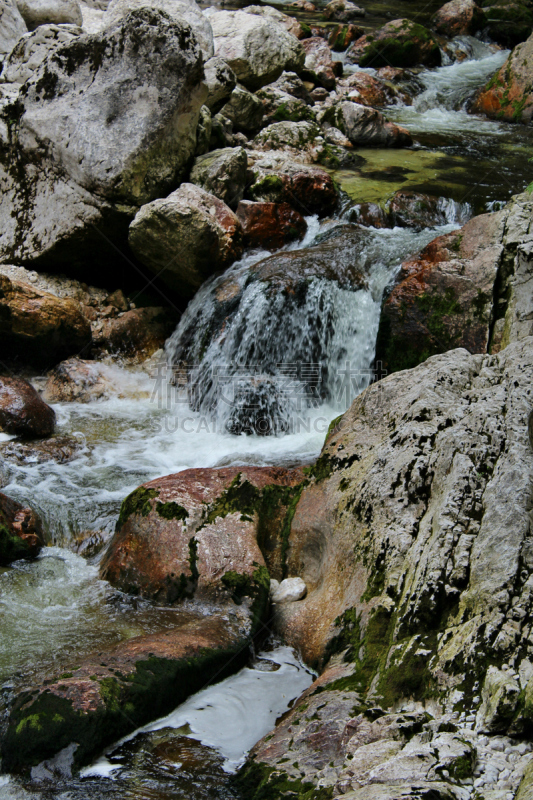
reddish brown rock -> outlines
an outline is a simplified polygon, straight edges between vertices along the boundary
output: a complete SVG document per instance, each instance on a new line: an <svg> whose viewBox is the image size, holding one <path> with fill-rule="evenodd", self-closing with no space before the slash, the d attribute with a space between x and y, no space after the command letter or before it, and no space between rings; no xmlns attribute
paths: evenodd
<svg viewBox="0 0 533 800"><path fill-rule="evenodd" d="M363 72L356 72L339 82L337 89L337 94L346 94L349 99L357 103L376 108L392 103L399 94L398 90L394 87L373 76Z"/></svg>
<svg viewBox="0 0 533 800"><path fill-rule="evenodd" d="M107 373L106 366L94 361L90 361L76 358L72 358L60 363L49 376L43 392L43 398L48 402L88 402L109 397L110 383Z"/></svg>
<svg viewBox="0 0 533 800"><path fill-rule="evenodd" d="M113 319L105 319L93 327L93 352L99 356L105 353L117 356L132 357L141 360L148 358L155 352L162 347L177 325L177 314L167 308L157 307L143 307L130 310Z"/></svg>
<svg viewBox="0 0 533 800"><path fill-rule="evenodd" d="M17 281L0 274L0 338L2 342L2 358L12 360L19 359L26 363L30 363L40 367L47 367L88 347L91 341L91 332L89 323L82 314L77 303L69 298L59 298L49 293L35 289L29 284Z"/></svg>
<svg viewBox="0 0 533 800"><path fill-rule="evenodd" d="M328 44L333 51L340 52L345 51L351 43L357 41L360 37L364 35L364 29L356 25L352 24L344 25L340 24L331 29L328 38Z"/></svg>
<svg viewBox="0 0 533 800"><path fill-rule="evenodd" d="M265 614L269 588L268 574L259 544L274 535L266 526L281 515L303 479L302 470L245 467L216 469L192 469L152 481L140 487L123 501L117 528L101 566L101 576L118 589L169 604L188 598L217 602L241 601L245 596L250 598L252 615L256 622ZM282 546L280 536L271 549L274 554ZM272 562L278 575L281 568L277 555Z"/></svg>
<svg viewBox="0 0 533 800"><path fill-rule="evenodd" d="M503 250L501 242L504 220L503 212L474 217L461 230L436 238L414 259L403 264L398 281L383 306L378 337L376 358L387 371L391 372L412 367L435 354L459 347L465 348L472 353L486 353L488 347L493 308L493 290Z"/></svg>
<svg viewBox="0 0 533 800"><path fill-rule="evenodd" d="M251 247L260 247L272 250L278 249L287 243L296 239L302 239L307 229L307 224L304 218L287 203L271 203L247 201L241 201L236 212L243 228L245 245Z"/></svg>
<svg viewBox="0 0 533 800"><path fill-rule="evenodd" d="M470 109L474 113L481 113L491 118L526 124L530 124L533 116L533 35L526 41L515 48L504 65L477 94Z"/></svg>
<svg viewBox="0 0 533 800"><path fill-rule="evenodd" d="M40 686L32 686L32 692L21 691L12 706L6 735L2 743L2 768L11 771L20 771L53 756L74 741L78 745L74 753L74 768L86 763L107 745L140 726L169 712L193 693L204 687L212 679L220 680L242 667L249 654L246 627L237 612L232 621L215 614L210 616L184 611L173 629L134 638L119 644L111 650L98 653L66 671L50 677Z"/></svg>
<svg viewBox="0 0 533 800"><path fill-rule="evenodd" d="M0 565L4 566L18 559L31 559L37 557L44 544L44 536L40 519L31 509L23 506L0 492Z"/></svg>
<svg viewBox="0 0 533 800"><path fill-rule="evenodd" d="M28 382L21 378L0 377L0 430L12 434L26 438L43 438L53 434L55 426L55 412L41 398L34 388Z"/></svg>
<svg viewBox="0 0 533 800"><path fill-rule="evenodd" d="M355 42L347 52L348 59L362 67L410 67L419 64L427 66L439 66L441 62L441 52L438 44L429 31L423 26L406 19L398 19L388 23L380 29L370 34L365 35Z"/></svg>
<svg viewBox="0 0 533 800"><path fill-rule="evenodd" d="M252 167L253 181L247 191L248 199L280 203L287 202L303 215L317 214L321 217L331 214L334 210L338 202L338 191L333 180L329 174L320 168L302 166L288 161L279 167L273 167L265 161L260 160Z"/></svg>
<svg viewBox="0 0 533 800"><path fill-rule="evenodd" d="M482 9L472 0L450 0L438 10L432 19L433 28L439 33L449 37L468 34L472 35L482 28L485 19L485 15Z"/></svg>

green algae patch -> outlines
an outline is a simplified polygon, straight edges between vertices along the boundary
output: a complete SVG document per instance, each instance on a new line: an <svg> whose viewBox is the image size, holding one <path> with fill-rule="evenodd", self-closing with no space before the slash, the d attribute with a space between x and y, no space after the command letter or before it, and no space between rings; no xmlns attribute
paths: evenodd
<svg viewBox="0 0 533 800"><path fill-rule="evenodd" d="M265 617L269 602L270 582L270 575L267 568L254 562L255 569L251 576L246 574L242 574L232 570L228 571L222 576L221 580L223 584L231 593L233 601L238 605L242 604L244 597L252 598L251 614L252 612L254 630Z"/></svg>
<svg viewBox="0 0 533 800"><path fill-rule="evenodd" d="M232 783L246 800L283 800L287 798L294 800L330 800L333 795L333 787L318 788L311 783L300 780L266 764L253 761L243 767L241 771L232 779Z"/></svg>
<svg viewBox="0 0 533 800"><path fill-rule="evenodd" d="M156 510L159 515L165 519L170 520L175 519L183 521L189 517L188 511L182 506L175 502L170 502L164 503L158 502L156 506Z"/></svg>
<svg viewBox="0 0 533 800"><path fill-rule="evenodd" d="M135 514L147 517L152 509L152 505L150 501L159 496L159 491L155 489L148 489L141 486L124 499L122 504L117 525L117 530L122 527L131 515Z"/></svg>

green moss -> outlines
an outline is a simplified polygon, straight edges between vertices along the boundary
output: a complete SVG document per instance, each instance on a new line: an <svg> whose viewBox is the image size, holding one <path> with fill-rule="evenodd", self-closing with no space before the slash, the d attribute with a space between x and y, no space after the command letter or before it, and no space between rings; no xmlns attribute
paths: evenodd
<svg viewBox="0 0 533 800"><path fill-rule="evenodd" d="M241 513L240 521L252 521L255 512L258 504L261 498L261 493L259 489L246 480L241 482L241 472L233 480L228 488L211 504L207 506L204 512L202 526L213 523L218 518L223 518L232 513Z"/></svg>
<svg viewBox="0 0 533 800"><path fill-rule="evenodd" d="M474 310L474 317L481 321L485 321L485 313L487 306L491 299L489 295L478 289L476 298L472 301L472 305Z"/></svg>
<svg viewBox="0 0 533 800"><path fill-rule="evenodd" d="M265 618L268 606L270 586L270 576L266 567L255 564L257 568L252 574L252 576L238 573L235 571L228 571L222 576L221 581L232 594L232 598L235 603L240 604L245 596L252 598L252 603L251 610L255 626Z"/></svg>
<svg viewBox="0 0 533 800"><path fill-rule="evenodd" d="M5 525L0 523L0 565L7 564L17 560L27 558L29 551L29 545L15 533L14 533Z"/></svg>
<svg viewBox="0 0 533 800"><path fill-rule="evenodd" d="M375 68L384 66L405 67L415 66L420 60L420 42L430 45L429 52L426 52L424 59L427 66L438 66L441 62L440 50L438 44L434 42L428 30L417 23L403 26L409 37L398 38L394 36L378 40L373 40L367 36L367 45L359 61L359 66L364 67L371 66Z"/></svg>
<svg viewBox="0 0 533 800"><path fill-rule="evenodd" d="M360 460L360 456L356 454L346 457L340 457L327 453L323 453L312 466L304 468L304 474L315 479L316 484L330 477L336 471L349 468L355 462Z"/></svg>
<svg viewBox="0 0 533 800"><path fill-rule="evenodd" d="M176 502L170 502L164 503L158 502L156 506L157 513L162 517L168 520L176 519L179 520L184 520L188 518L189 514L187 510Z"/></svg>
<svg viewBox="0 0 533 800"><path fill-rule="evenodd" d="M329 800L333 795L333 787L319 789L309 782L304 782L266 764L253 761L245 766L232 780L233 784L246 800L283 800L289 798L293 800Z"/></svg>
<svg viewBox="0 0 533 800"><path fill-rule="evenodd" d="M462 308L456 298L455 290L450 287L445 290L444 294L430 293L425 293L419 296L415 297L415 302L422 313L426 315L425 324L431 334L441 340L441 345L450 346L457 335L453 336L448 333L444 318L451 315L462 313Z"/></svg>
<svg viewBox="0 0 533 800"><path fill-rule="evenodd" d="M155 489L148 489L141 486L129 495L122 503L119 518L117 524L117 529L120 529L131 515L135 514L144 516L148 516L152 508L151 500L159 496L159 491Z"/></svg>

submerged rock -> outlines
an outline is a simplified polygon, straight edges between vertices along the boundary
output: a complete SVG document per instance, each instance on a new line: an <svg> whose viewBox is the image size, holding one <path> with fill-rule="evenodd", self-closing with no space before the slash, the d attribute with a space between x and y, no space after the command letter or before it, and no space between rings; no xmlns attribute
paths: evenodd
<svg viewBox="0 0 533 800"><path fill-rule="evenodd" d="M237 218L225 203L197 186L186 183L165 199L157 200L142 207L131 224L129 238L130 245L136 256L174 290L186 294L191 294L214 272L233 263L242 253L242 228Z"/></svg>
<svg viewBox="0 0 533 800"><path fill-rule="evenodd" d="M256 247L274 250L293 240L302 239L307 229L307 224L302 216L287 203L271 203L247 201L240 201L236 214L242 225L245 245L251 247Z"/></svg>
<svg viewBox="0 0 533 800"><path fill-rule="evenodd" d="M210 15L209 20L213 29L216 55L227 63L235 73L239 81L250 90L255 90L276 80L284 70L298 72L303 66L305 54L301 43L279 23L274 20L241 11L218 11Z"/></svg>
<svg viewBox="0 0 533 800"><path fill-rule="evenodd" d="M14 434L23 438L43 438L53 434L55 427L55 413L52 408L45 403L31 384L21 378L0 376L0 431L10 434Z"/></svg>
<svg viewBox="0 0 533 800"><path fill-rule="evenodd" d="M533 34L529 39L515 48L504 65L496 72L485 86L476 95L470 109L474 113L482 113L491 118L526 124L530 124L533 116L533 95L532 91L533 73Z"/></svg>
<svg viewBox="0 0 533 800"><path fill-rule="evenodd" d="M208 91L203 84L202 53L188 22L172 20L166 13L142 7L97 34L80 36L55 49L20 91L16 100L4 107L4 118L11 120L9 131L5 128L3 155L0 159L1 218L0 260L20 262L37 258L53 260L55 270L62 261L72 270L85 259L93 264L101 261L106 238L123 240L136 207L173 188L182 177L195 148L198 114ZM153 58L154 49L158 49L158 59Z"/></svg>
<svg viewBox="0 0 533 800"><path fill-rule="evenodd" d="M49 367L62 359L86 349L91 343L91 329L88 320L82 315L78 303L68 297L60 298L48 293L34 288L30 284L9 278L0 273L0 334L5 347L4 358L18 359L40 367Z"/></svg>
<svg viewBox="0 0 533 800"><path fill-rule="evenodd" d="M37 558L44 543L44 536L40 519L31 509L23 506L0 492L0 566L5 566L16 560Z"/></svg>
<svg viewBox="0 0 533 800"><path fill-rule="evenodd" d="M17 6L30 32L41 25L53 24L57 25L62 24L69 24L81 26L83 22L80 6L77 0L17 0Z"/></svg>
<svg viewBox="0 0 533 800"><path fill-rule="evenodd" d="M74 459L83 449L83 443L74 437L68 436L55 436L44 440L31 442L16 440L0 445L0 456L7 461L12 461L20 465L40 464L45 462L66 463Z"/></svg>
<svg viewBox="0 0 533 800"><path fill-rule="evenodd" d="M367 34L354 43L347 52L348 60L358 64L362 67L408 67L420 64L431 67L441 65L441 52L438 44L430 32L423 26L406 19L398 19L388 23L380 29L371 34Z"/></svg>
<svg viewBox="0 0 533 800"><path fill-rule="evenodd" d="M268 526L283 519L303 477L302 471L277 468L244 468L192 469L144 484L124 500L115 534L101 564L101 576L119 589L169 605L189 598L209 602L238 604L251 619L254 633L267 612L270 578L260 546L264 549L267 562L279 575L282 543L275 530L270 531Z"/></svg>

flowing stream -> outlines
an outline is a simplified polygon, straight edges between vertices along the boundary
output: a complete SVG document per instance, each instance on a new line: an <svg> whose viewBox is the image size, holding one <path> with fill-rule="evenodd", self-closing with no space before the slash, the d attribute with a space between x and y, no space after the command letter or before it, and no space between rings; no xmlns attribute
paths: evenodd
<svg viewBox="0 0 533 800"><path fill-rule="evenodd" d="M335 174L349 198L341 219L309 219L306 239L276 255L311 260L326 251L336 271L335 281L321 273L311 273L297 302L287 291L271 291L256 276L270 253L250 252L227 272L208 281L190 303L161 360L145 371L109 366L109 381L116 387L107 401L56 404L58 435L75 437L79 447L74 459L65 463L5 460L0 465L1 491L34 506L42 515L50 545L36 561L0 570L0 710L14 689L91 652L130 637L179 624L179 611L123 597L98 578L98 556L87 561L71 550L74 540L89 531L112 533L122 498L144 481L192 467L232 465L288 465L308 463L318 455L330 423L370 381L382 296L403 261L438 235L463 225L465 214L491 210L525 187L533 177L525 168L533 137L530 129L471 117L465 109L469 97L504 61L507 54L463 36L453 46L467 54L464 60L418 74L422 87L411 106L395 104L384 111L389 118L408 127L416 140L410 150L362 150L363 165ZM237 675L192 697L168 717L146 727L111 748L77 779L70 778L61 761L38 768L31 783L0 776L1 800L106 798L236 798L227 778L254 743L272 727L276 719L313 679L290 650L276 645ZM400 188L441 196L446 224L430 228L360 229L348 222L350 203L382 202ZM223 328L217 322L222 301L226 303ZM383 25L383 8L376 3L375 17ZM348 268L358 274L356 285L344 274ZM252 396L258 413L245 415ZM266 430L256 420L266 420Z"/></svg>

